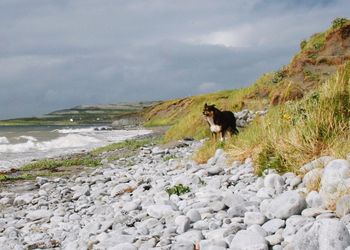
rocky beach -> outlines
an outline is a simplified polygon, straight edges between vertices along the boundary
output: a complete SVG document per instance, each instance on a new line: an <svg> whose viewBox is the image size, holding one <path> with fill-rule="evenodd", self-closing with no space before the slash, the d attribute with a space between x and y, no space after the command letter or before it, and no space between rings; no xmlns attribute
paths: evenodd
<svg viewBox="0 0 350 250"><path fill-rule="evenodd" d="M250 250L281 249L349 249L350 243L350 196L346 194L350 178L350 165L347 160L322 157L301 167L302 174L287 173L280 175L273 170L267 170L262 177L255 176L253 161L249 158L242 162L238 161L228 163L226 155L222 149L218 149L213 157L205 164L197 164L192 159L193 154L204 142L187 139L179 141L166 147L157 145L142 147L135 155L113 161L103 160L103 165L91 172L83 172L74 176L48 179L39 177L33 182L14 183L2 187L0 194L0 245L2 250L13 249L112 249L118 250L151 249L203 250L240 249ZM319 185L319 192L311 190L315 185Z"/></svg>

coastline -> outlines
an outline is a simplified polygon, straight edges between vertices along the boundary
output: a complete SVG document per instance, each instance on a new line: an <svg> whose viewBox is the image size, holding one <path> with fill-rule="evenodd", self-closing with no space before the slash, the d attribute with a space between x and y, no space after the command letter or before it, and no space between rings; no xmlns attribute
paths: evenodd
<svg viewBox="0 0 350 250"><path fill-rule="evenodd" d="M121 150L117 150L110 152L103 152L103 149L110 150L108 147L111 145L127 142L135 142L143 140L152 144L161 136L165 133L167 127L156 127L152 128L146 128L152 131L150 134L137 135L129 139L126 139L119 142L110 143L104 146L89 150L84 150L84 152L79 152L71 153L54 157L50 157L34 160L31 162L18 167L9 169L6 171L0 171L0 186L4 187L9 184L19 184L24 181L34 181L37 176L48 177L52 178L59 177L69 177L75 174L78 174L83 171L90 172L102 165L110 160L131 156L137 153L138 149L130 149L126 146ZM43 164L51 165L57 163L58 166L51 169L43 167L28 169L28 166L35 165L45 165ZM60 164L65 165L73 160L70 166L59 166ZM141 129L138 127L134 127L130 130L136 130ZM74 162L83 163L75 166ZM102 153L107 153L107 155L101 156ZM91 166L83 166L86 165L90 165L91 162ZM73 161L77 159L79 161ZM102 149L99 153L98 151Z"/></svg>

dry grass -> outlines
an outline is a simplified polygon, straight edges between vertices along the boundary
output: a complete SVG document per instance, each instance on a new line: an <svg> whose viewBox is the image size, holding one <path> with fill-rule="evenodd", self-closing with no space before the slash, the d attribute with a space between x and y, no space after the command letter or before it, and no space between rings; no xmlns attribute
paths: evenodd
<svg viewBox="0 0 350 250"><path fill-rule="evenodd" d="M258 174L267 168L274 168L282 172L287 171L298 172L299 167L308 162L322 155L332 155L338 157L345 157L346 153L350 152L349 133L350 126L349 121L350 107L349 94L349 90L350 63L339 70L336 76L325 83L314 92L309 94L299 101L290 102L271 108L268 115L252 124L238 136L236 141L229 148L229 153L233 159L242 158L252 156L255 161Z"/></svg>

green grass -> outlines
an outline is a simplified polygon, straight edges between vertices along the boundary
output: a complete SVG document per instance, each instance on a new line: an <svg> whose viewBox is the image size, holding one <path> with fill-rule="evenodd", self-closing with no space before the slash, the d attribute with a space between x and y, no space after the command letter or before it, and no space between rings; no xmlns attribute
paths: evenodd
<svg viewBox="0 0 350 250"><path fill-rule="evenodd" d="M20 168L21 171L44 170L53 170L62 167L80 166L95 167L101 165L101 161L100 160L95 158L90 155L85 155L87 156L73 156L72 158L66 159L46 159L27 164Z"/></svg>
<svg viewBox="0 0 350 250"><path fill-rule="evenodd" d="M341 68L335 76L326 82L314 91L298 101L288 102L278 106L270 108L268 115L264 118L259 118L237 136L237 138L229 143L229 153L232 159L253 157L256 164L256 173L261 174L266 168L273 168L281 172L291 171L297 172L302 165L314 159L324 155L331 155L337 157L345 157L350 150L349 136L350 125L349 121L350 117L350 84L349 80L350 76L350 62L345 67Z"/></svg>

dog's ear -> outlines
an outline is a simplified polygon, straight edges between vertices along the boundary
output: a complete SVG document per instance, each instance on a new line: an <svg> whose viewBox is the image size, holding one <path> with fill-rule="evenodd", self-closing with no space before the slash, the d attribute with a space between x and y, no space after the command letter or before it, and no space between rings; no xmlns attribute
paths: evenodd
<svg viewBox="0 0 350 250"><path fill-rule="evenodd" d="M210 106L214 107L217 105L214 104Z"/></svg>

